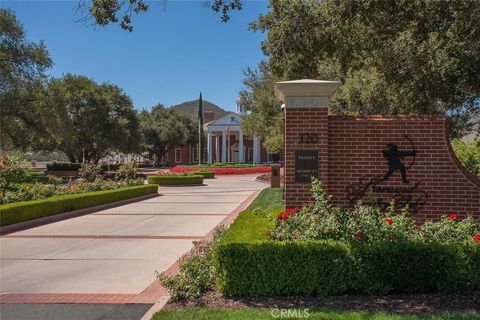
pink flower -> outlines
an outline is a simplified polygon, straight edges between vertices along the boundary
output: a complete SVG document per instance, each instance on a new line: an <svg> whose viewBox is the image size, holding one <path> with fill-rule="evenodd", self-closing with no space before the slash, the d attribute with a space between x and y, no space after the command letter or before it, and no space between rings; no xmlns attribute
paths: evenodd
<svg viewBox="0 0 480 320"><path fill-rule="evenodd" d="M415 228L417 231L421 231L422 230L422 226L418 225L416 225Z"/></svg>
<svg viewBox="0 0 480 320"><path fill-rule="evenodd" d="M359 231L358 230L355 234L355 239L359 240L359 239L363 237L363 232Z"/></svg>
<svg viewBox="0 0 480 320"><path fill-rule="evenodd" d="M456 213L452 213L448 215L448 218L452 220L456 220L457 218L457 214Z"/></svg>
<svg viewBox="0 0 480 320"><path fill-rule="evenodd" d="M391 218L385 218L384 221L389 225L391 225L393 223L393 219Z"/></svg>
<svg viewBox="0 0 480 320"><path fill-rule="evenodd" d="M472 238L472 240L476 242L480 242L480 234L476 234L478 235L474 235Z"/></svg>

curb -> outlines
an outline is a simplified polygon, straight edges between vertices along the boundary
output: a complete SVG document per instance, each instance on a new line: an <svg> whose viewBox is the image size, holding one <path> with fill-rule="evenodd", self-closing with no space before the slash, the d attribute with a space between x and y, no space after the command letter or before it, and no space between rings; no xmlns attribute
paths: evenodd
<svg viewBox="0 0 480 320"><path fill-rule="evenodd" d="M89 214L96 211L108 209L127 204L152 198L159 196L158 191L155 193L142 196L118 201L110 203L103 204L98 206L90 207L72 211L69 211L49 216L4 226L0 228L0 236L15 232L24 230L60 221L80 216Z"/></svg>

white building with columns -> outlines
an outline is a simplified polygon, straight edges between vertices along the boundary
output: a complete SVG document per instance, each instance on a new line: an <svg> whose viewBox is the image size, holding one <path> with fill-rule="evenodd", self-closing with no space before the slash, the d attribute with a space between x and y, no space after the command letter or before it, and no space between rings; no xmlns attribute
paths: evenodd
<svg viewBox="0 0 480 320"><path fill-rule="evenodd" d="M257 137L244 135L241 126L241 115L232 112L220 118L204 124L204 132L206 133L207 161L209 163L217 162L252 163L256 164L268 161L267 153L263 150L261 140Z"/></svg>
<svg viewBox="0 0 480 320"><path fill-rule="evenodd" d="M264 150L261 139L255 136L245 135L242 131L241 124L242 118L240 114L231 112L215 120L212 111L204 111L204 118L206 121L204 125L205 142L202 162L214 163L219 162L250 163L258 164L272 161L271 156ZM187 144L185 145L178 145L170 148L160 160L161 165L167 166L188 165L198 163L198 144ZM122 163L132 159L132 155L116 154L109 158L109 163ZM146 158L136 159L139 163L147 162Z"/></svg>

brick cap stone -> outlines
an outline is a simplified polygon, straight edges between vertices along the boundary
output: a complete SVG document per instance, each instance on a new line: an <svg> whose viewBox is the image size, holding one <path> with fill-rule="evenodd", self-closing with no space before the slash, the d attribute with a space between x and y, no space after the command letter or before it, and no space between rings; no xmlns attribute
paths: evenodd
<svg viewBox="0 0 480 320"><path fill-rule="evenodd" d="M317 96L325 96L329 97L333 94L340 84L340 81L315 80L307 79L300 79L302 80L297 80L276 82L274 85L275 94L277 98L284 102L285 102L285 97L290 96L302 96L306 97Z"/></svg>

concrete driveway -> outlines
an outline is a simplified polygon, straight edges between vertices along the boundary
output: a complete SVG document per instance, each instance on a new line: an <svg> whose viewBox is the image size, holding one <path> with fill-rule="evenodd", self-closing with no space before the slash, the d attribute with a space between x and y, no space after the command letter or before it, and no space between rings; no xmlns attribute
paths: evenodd
<svg viewBox="0 0 480 320"><path fill-rule="evenodd" d="M160 196L146 200L10 234L0 237L0 302L7 303L154 303L164 291L155 280L155 272L167 270L181 256L192 247L192 241L201 239L223 220L231 218L233 213L242 210L266 184L255 181L255 175L221 176L215 179L205 180L206 185L189 187L159 187Z"/></svg>

